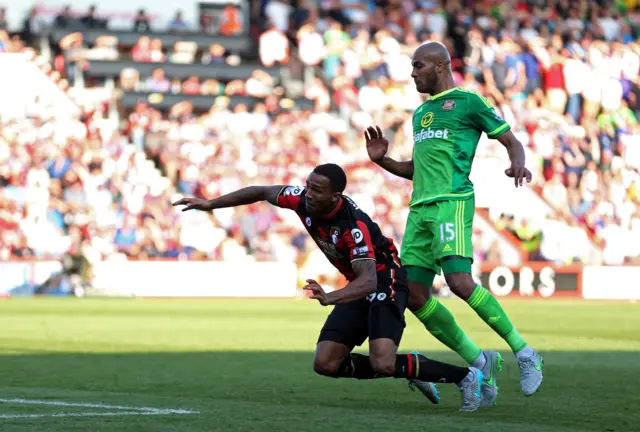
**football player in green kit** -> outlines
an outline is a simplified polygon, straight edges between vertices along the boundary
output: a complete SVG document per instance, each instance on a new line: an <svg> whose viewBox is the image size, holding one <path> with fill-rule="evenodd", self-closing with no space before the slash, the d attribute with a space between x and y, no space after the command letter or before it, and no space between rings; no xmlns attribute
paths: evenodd
<svg viewBox="0 0 640 432"><path fill-rule="evenodd" d="M379 127L369 127L365 133L368 155L373 162L393 174L413 181L413 191L410 202L410 211L402 244L402 265L407 268L410 292L409 308L432 335L458 354L469 364L483 371L486 381L483 389L482 406L493 405L497 395L496 375L503 368L501 355L494 351L484 351L468 338L456 322L451 312L430 294L432 282L441 269L452 292L462 299L499 335L506 341L516 356L520 370L520 382L523 393L527 396L534 394L542 383L543 359L521 336L500 305L490 292L475 282L471 276L472 256L472 229L475 206L473 185L469 179L472 163L481 133L486 133L489 138L496 139L506 147L512 165L504 173L513 179L516 187L531 181L531 174L525 166L525 157L522 145L513 134L508 123L501 118L486 99L477 93L455 86L450 65L451 60L447 49L440 43L430 42L421 46L415 51L412 61L414 82L418 91L432 96L415 111L413 118L414 147L412 161L395 161L387 156L388 143Z"/></svg>

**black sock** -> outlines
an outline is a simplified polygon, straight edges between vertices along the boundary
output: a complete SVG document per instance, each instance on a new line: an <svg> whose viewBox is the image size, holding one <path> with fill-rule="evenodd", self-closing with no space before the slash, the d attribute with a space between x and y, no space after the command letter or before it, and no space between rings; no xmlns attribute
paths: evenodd
<svg viewBox="0 0 640 432"><path fill-rule="evenodd" d="M452 383L458 384L466 377L469 372L469 368L460 367L429 359L419 354L403 354L396 356L396 372L395 377L400 378L417 379L421 381L431 382Z"/></svg>
<svg viewBox="0 0 640 432"><path fill-rule="evenodd" d="M368 356L359 354L351 353L342 362L338 370L338 377L345 378L368 379L373 379L377 377L372 367Z"/></svg>

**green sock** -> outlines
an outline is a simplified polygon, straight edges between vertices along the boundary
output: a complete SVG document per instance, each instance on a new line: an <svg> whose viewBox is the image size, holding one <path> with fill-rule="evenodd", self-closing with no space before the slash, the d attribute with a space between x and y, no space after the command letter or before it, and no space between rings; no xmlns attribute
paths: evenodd
<svg viewBox="0 0 640 432"><path fill-rule="evenodd" d="M430 297L428 301L418 310L413 313L424 325L427 330L442 343L462 357L468 364L472 364L482 354L482 350L475 343L469 339L462 329L459 327L450 311L445 307L434 297Z"/></svg>
<svg viewBox="0 0 640 432"><path fill-rule="evenodd" d="M520 335L509 319L497 300L484 288L478 285L472 295L467 301L468 305L499 335L508 343L514 353L518 352L526 346L526 342Z"/></svg>

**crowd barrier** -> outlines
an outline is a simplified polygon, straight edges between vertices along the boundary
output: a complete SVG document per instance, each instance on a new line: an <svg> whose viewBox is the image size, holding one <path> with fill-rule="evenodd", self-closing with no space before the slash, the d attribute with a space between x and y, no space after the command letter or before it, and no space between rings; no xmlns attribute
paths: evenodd
<svg viewBox="0 0 640 432"><path fill-rule="evenodd" d="M281 262L230 262L162 260L140 261L113 260L98 263L93 266L94 277L92 290L103 295L145 297L246 297L258 298L277 297L283 298L295 297L297 292L298 270L294 264ZM597 300L640 300L640 266L585 266L579 265L561 266L537 262L529 262L517 267L480 265L474 267L474 278L497 297L512 296L523 298L549 298L578 297ZM18 260L0 262L0 296L29 295L37 292L35 288L63 269L61 263L57 261Z"/></svg>
<svg viewBox="0 0 640 432"><path fill-rule="evenodd" d="M113 296L158 297L291 297L296 296L297 270L295 264L279 262L223 262L201 261L130 261L113 260L96 263L92 269L94 276L91 291ZM55 273L61 271L62 267L58 261L9 261L0 263L0 295L23 294L33 292L32 288L43 283Z"/></svg>

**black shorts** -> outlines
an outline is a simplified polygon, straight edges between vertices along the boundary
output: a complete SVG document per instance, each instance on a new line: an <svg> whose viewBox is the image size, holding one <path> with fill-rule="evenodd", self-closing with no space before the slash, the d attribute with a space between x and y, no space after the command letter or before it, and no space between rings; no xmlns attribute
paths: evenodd
<svg viewBox="0 0 640 432"><path fill-rule="evenodd" d="M363 344L368 337L370 341L377 339L392 339L396 345L400 344L405 325L404 312L407 306L408 294L408 283L405 269L394 269L377 273L378 283L376 292L362 299L348 303L336 305L328 317L320 333L318 342L330 341L347 345L350 349Z"/></svg>

